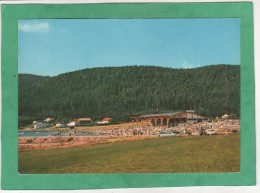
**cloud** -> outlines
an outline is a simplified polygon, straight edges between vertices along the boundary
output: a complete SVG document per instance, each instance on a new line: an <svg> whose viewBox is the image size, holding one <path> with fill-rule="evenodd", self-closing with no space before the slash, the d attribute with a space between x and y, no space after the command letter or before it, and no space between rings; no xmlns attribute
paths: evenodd
<svg viewBox="0 0 260 193"><path fill-rule="evenodd" d="M199 65L194 64L186 62L185 60L181 65L180 68L185 68L183 69L191 68L195 68L199 66Z"/></svg>
<svg viewBox="0 0 260 193"><path fill-rule="evenodd" d="M20 22L18 25L18 29L23 32L40 33L44 33L49 31L50 29L49 23L47 22L38 22L22 23Z"/></svg>

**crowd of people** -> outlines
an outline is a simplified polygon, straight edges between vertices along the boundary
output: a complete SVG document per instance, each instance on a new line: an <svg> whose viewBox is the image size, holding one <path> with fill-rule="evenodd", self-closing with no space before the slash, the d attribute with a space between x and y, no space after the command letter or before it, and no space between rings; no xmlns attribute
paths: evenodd
<svg viewBox="0 0 260 193"><path fill-rule="evenodd" d="M94 131L98 135L103 135L124 136L147 135L156 135L163 131L167 131L174 132L180 135L184 134L193 135L199 135L203 132L207 133L208 130L214 130L216 134L222 134L227 132L229 133L236 132L240 132L240 120L228 119L226 120L220 120L212 122L187 123L182 123L175 125L177 126L167 128L166 126L159 126L155 127L153 126L137 127L131 126L133 127L125 127L114 129L101 129Z"/></svg>

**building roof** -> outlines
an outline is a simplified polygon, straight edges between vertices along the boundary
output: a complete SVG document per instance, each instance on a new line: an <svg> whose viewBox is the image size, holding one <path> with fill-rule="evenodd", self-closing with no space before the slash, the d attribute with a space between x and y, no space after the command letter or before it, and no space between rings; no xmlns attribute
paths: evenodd
<svg viewBox="0 0 260 193"><path fill-rule="evenodd" d="M49 117L44 120L46 122L54 121L56 119Z"/></svg>
<svg viewBox="0 0 260 193"><path fill-rule="evenodd" d="M171 117L181 113L185 113L183 112L172 112L170 113L166 113L152 114L143 115L134 117L130 117L133 118L141 118L156 117Z"/></svg>
<svg viewBox="0 0 260 193"><path fill-rule="evenodd" d="M150 114L139 116L137 117L144 117L142 118L149 117L154 117L169 116L173 116L182 112L172 112L170 113L166 113L154 114Z"/></svg>
<svg viewBox="0 0 260 193"><path fill-rule="evenodd" d="M109 121L113 118L110 118L106 117L108 118L105 118L101 121Z"/></svg>
<svg viewBox="0 0 260 193"><path fill-rule="evenodd" d="M91 121L91 118L78 118L77 121Z"/></svg>
<svg viewBox="0 0 260 193"><path fill-rule="evenodd" d="M154 114L140 115L142 116L130 117L133 118L144 118L159 117L173 117L179 114L185 113L183 114L190 113L197 115L201 117L205 117L192 112L178 111L179 112L164 113Z"/></svg>

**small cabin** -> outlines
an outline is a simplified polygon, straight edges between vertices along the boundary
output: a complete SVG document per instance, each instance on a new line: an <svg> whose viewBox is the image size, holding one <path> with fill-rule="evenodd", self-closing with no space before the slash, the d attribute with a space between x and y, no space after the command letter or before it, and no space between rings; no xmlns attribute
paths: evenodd
<svg viewBox="0 0 260 193"><path fill-rule="evenodd" d="M79 119L75 120L77 123L77 125L84 125L88 124L92 122L91 118L77 118Z"/></svg>
<svg viewBox="0 0 260 193"><path fill-rule="evenodd" d="M68 127L72 129L76 126L76 122L74 121L70 122L67 124Z"/></svg>
<svg viewBox="0 0 260 193"><path fill-rule="evenodd" d="M56 119L52 118L47 118L43 121L49 123L54 121Z"/></svg>
<svg viewBox="0 0 260 193"><path fill-rule="evenodd" d="M65 127L65 125L61 123L56 123L55 126L57 128Z"/></svg>
<svg viewBox="0 0 260 193"><path fill-rule="evenodd" d="M38 129L45 128L45 123L44 123L40 121L34 121L33 124L34 129Z"/></svg>
<svg viewBox="0 0 260 193"><path fill-rule="evenodd" d="M111 118L107 118L109 117L105 118L101 121L98 122L98 124L106 124L111 123L109 122L113 119Z"/></svg>
<svg viewBox="0 0 260 193"><path fill-rule="evenodd" d="M229 118L229 115L225 114L222 116L222 119L226 119Z"/></svg>

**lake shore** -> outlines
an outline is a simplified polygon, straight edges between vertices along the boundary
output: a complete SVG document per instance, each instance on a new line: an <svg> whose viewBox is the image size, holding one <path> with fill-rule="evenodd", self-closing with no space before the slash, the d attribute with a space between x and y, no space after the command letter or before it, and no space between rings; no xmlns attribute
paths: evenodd
<svg viewBox="0 0 260 193"><path fill-rule="evenodd" d="M47 128L39 130L32 130L36 133L41 136L26 136L25 133L31 130L24 130L22 134L18 137L18 150L22 151L44 149L64 148L68 147L81 146L92 146L96 144L101 144L117 142L124 141L134 141L151 138L157 138L159 133L167 131L173 131L179 135L177 136L185 136L189 135L193 136L197 136L201 134L206 135L227 135L235 133L240 133L240 120L220 120L220 121L208 123L209 122L201 123L196 123L192 124L184 123L178 124L177 126L169 128L158 126L160 127L149 126L145 127L141 127L136 124L130 123L126 123L110 125L104 125L88 127L77 127L73 129L63 128ZM41 134L41 132L47 132L48 136L42 136L46 134ZM53 135L57 134L57 136Z"/></svg>

